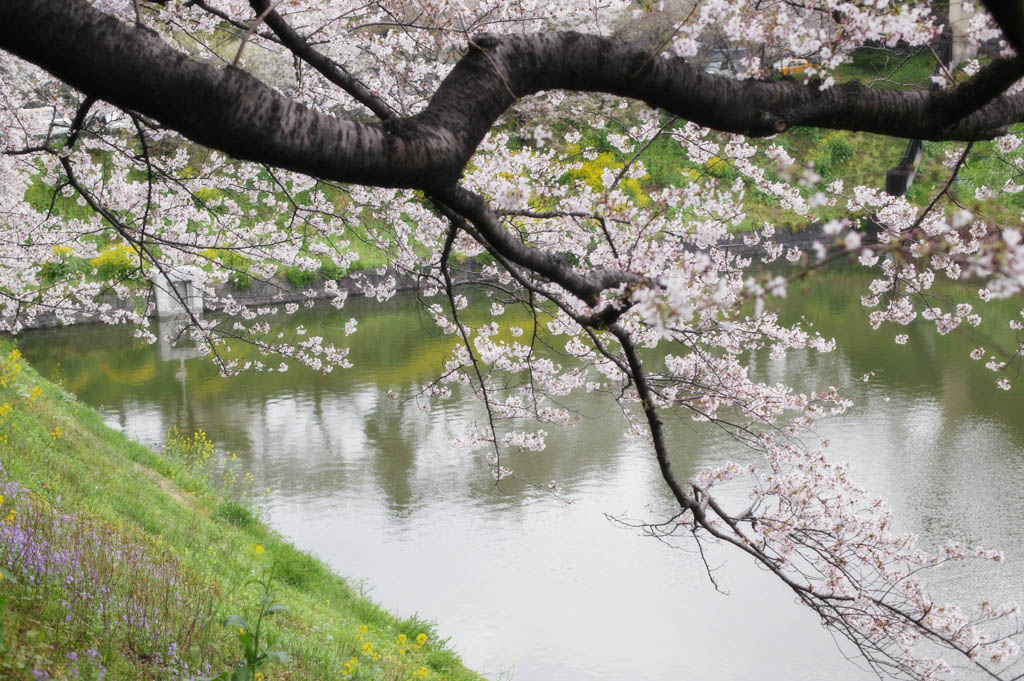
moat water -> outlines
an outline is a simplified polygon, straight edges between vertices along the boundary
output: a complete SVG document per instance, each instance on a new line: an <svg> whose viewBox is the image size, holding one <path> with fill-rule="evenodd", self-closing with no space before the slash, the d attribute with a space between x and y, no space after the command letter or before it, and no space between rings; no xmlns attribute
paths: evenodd
<svg viewBox="0 0 1024 681"><path fill-rule="evenodd" d="M603 395L581 396L573 404L584 416L571 431L552 429L547 452L508 456L517 476L540 483L559 481L566 501L512 479L496 485L482 456L452 443L481 409L466 391L432 405L429 414L413 397L436 375L453 340L437 334L409 294L384 304L353 298L339 316L328 306L280 317L286 333L303 323L313 334L343 336L344 322L353 315L360 323L350 339L352 368L325 375L297 368L282 374L248 374L222 380L210 363L187 350L141 345L122 329L92 326L33 332L21 337L20 348L34 365L98 410L107 423L158 449L171 428L203 429L221 449L237 453L268 522L299 546L316 554L391 611L434 621L468 665L497 680L578 681L634 678L647 681L780 679L806 681L876 678L849 661L827 632L781 585L733 549L712 549L708 558L724 594L714 591L694 546L683 537L676 549L611 523L607 515L654 520L671 510L671 501L647 444L625 438L620 409ZM832 354L795 353L780 362L757 356L752 372L762 380L786 381L803 392L835 385L856 402L848 414L823 421L817 432L832 441L831 456L854 463L854 478L890 501L901 529L919 534L925 547L952 538L1005 550L1004 566L968 565L934 576L934 588L946 595L1018 599L1024 594L1024 387L996 390L992 374L967 357L971 348L989 343L980 333L939 336L923 326L910 328L906 347L892 344L893 331L871 331L859 301L869 279L850 270L792 291L782 305L785 317L803 316L839 344ZM670 427L674 464L680 478L727 459L746 460L753 456L718 431L684 421ZM993 329L1004 329L1020 305L993 303L984 307ZM469 313L486 315L484 302Z"/></svg>

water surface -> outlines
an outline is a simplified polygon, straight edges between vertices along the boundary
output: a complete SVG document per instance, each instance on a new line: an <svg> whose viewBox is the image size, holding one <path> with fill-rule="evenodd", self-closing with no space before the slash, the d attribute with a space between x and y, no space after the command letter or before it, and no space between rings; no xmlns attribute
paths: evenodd
<svg viewBox="0 0 1024 681"><path fill-rule="evenodd" d="M286 536L364 586L388 610L434 620L468 664L491 677L543 681L635 678L656 681L699 679L858 680L876 678L848 662L811 613L794 604L792 595L736 551L712 550L708 559L726 596L713 590L699 556L685 540L677 550L610 523L605 514L652 520L671 508L671 500L645 443L625 439L617 406L596 395L575 402L584 416L573 430L552 433L547 452L513 456L509 463L521 477L541 483L557 479L571 504L513 480L496 486L482 457L452 443L479 408L463 393L425 409L413 397L440 367L453 339L437 335L406 294L385 304L351 299L340 317L328 307L302 311L282 324L341 327L350 315L359 318L359 332L351 338L353 368L323 375L301 369L220 379L210 363L166 346L140 346L122 330L96 326L28 333L19 344L29 361L100 411L106 422L157 448L173 425L187 431L203 428L219 447L236 453L251 474L267 519ZM994 388L992 375L966 355L984 340L966 334L943 337L914 326L908 346L894 346L891 331L871 331L858 301L868 279L853 272L839 273L790 293L783 314L804 315L826 335L839 338L839 350L829 355L797 353L780 362L758 357L753 372L763 380L786 381L805 391L836 385L857 402L848 414L824 422L817 431L832 440L831 455L855 463L855 479L890 499L901 525L932 546L948 537L1003 548L1009 561L995 570L966 567L937 580L945 593L1020 599L1024 592L1024 494L1024 424L1020 387L1007 394ZM684 422L671 427L675 469L681 478L727 459L751 457L714 430ZM1000 329L1016 308L989 305ZM868 370L876 373L868 384L859 380Z"/></svg>

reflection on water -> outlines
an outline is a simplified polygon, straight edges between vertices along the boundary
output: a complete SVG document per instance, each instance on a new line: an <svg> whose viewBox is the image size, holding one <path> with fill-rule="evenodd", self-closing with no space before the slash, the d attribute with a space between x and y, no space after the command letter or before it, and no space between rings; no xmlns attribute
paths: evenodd
<svg viewBox="0 0 1024 681"><path fill-rule="evenodd" d="M513 480L496 487L482 459L452 443L478 408L460 393L426 411L412 398L440 366L452 342L426 326L411 298L400 296L386 305L350 300L343 316L360 318L351 355L354 367L324 376L303 370L219 379L213 366L182 351L136 344L120 329L89 327L32 333L20 342L31 363L98 409L107 422L156 447L170 428L204 429L220 447L238 453L266 496L266 517L287 536L330 563L340 573L365 582L374 598L396 612L435 620L469 664L496 679L504 674L523 680L651 679L874 679L845 660L831 639L774 581L733 551L713 550L708 558L727 596L714 592L691 545L676 551L612 525L604 514L650 519L672 505L644 443L625 439L615 406L595 395L577 403L583 417L573 430L551 434L547 452L516 456L511 464L524 479L561 482L571 506ZM837 385L858 404L847 414L820 425L819 434L832 440L832 456L854 462L857 480L891 500L903 529L918 533L928 545L949 537L1004 548L1008 565L980 576L967 567L942 579L938 587L953 595L975 589L997 599L1022 597L1024 534L1017 519L1024 516L1024 422L1019 388L1009 394L994 389L992 375L966 357L979 340L968 336L938 337L924 329L910 329L911 341L905 348L878 342L893 333L870 331L858 299L867 281L854 273L838 273L801 291L792 290L783 315L805 315L823 334L841 339L833 355L795 354L780 362L758 357L752 369L761 380L789 382L802 391ZM671 430L679 476L730 458L749 457L718 432L683 422ZM319 307L281 321L291 327L344 324ZM1002 329L1014 309L991 306ZM867 384L859 378L872 369L877 375Z"/></svg>

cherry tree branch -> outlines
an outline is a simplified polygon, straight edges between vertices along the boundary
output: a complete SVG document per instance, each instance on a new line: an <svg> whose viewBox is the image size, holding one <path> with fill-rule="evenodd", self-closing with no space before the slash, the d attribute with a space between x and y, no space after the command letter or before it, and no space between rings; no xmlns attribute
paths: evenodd
<svg viewBox="0 0 1024 681"><path fill-rule="evenodd" d="M602 291L625 284L641 284L645 281L639 276L612 269L597 270L586 275L577 272L571 265L558 255L526 245L515 239L481 197L460 187L456 187L449 190L435 193L437 197L472 222L478 232L497 250L510 261L558 284L581 300L596 306Z"/></svg>
<svg viewBox="0 0 1024 681"><path fill-rule="evenodd" d="M351 96L369 109L382 120L393 120L398 118L398 113L382 99L373 93L344 67L316 50L290 26L276 10L272 8L268 0L250 0L250 5L259 15L264 16L264 21L291 52L309 64L331 82L340 87Z"/></svg>
<svg viewBox="0 0 1024 681"><path fill-rule="evenodd" d="M958 87L934 92L873 90L852 82L821 90L815 82L732 80L708 75L684 59L654 57L641 47L604 37L568 32L506 36L479 35L436 91L427 109L414 116L374 124L337 118L311 110L236 68L220 68L191 59L146 27L127 24L81 0L0 0L0 47L34 63L86 93L154 118L197 142L242 159L268 163L325 179L373 185L434 189L455 183L475 149L500 115L519 98L547 90L604 92L640 100L678 116L719 130L757 136L776 134L797 125L864 131L918 139L976 140L1001 135L1009 124L1024 119L1024 95L1001 94L1024 73L1024 60L998 59Z"/></svg>
<svg viewBox="0 0 1024 681"><path fill-rule="evenodd" d="M682 510L690 510L699 521L704 515L696 500L684 491L680 483L673 473L660 417L657 410L639 354L628 331L617 325L612 327L612 332L619 342L630 368L629 374L635 385L652 439L656 457L662 477Z"/></svg>

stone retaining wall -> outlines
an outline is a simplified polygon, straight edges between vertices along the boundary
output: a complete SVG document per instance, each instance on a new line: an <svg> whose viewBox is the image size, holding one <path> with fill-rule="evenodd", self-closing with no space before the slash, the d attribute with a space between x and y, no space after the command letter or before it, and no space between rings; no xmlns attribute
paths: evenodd
<svg viewBox="0 0 1024 681"><path fill-rule="evenodd" d="M253 280L250 287L244 290L239 290L229 283L215 285L216 298L232 297L239 304L252 307L310 300L328 300L334 296L325 290L325 281L320 279L300 288L293 287L284 277L276 277L269 281ZM336 280L336 290L345 292L351 295L363 295L360 283L379 287L391 277L395 278L395 289L400 290L411 290L417 288L417 277L388 268L383 270L367 270ZM787 247L795 246L807 250L816 241L826 242L820 225L811 225L797 232L779 231L773 240ZM464 283L475 278L481 270L481 265L471 258L453 270L453 280L457 283ZM742 235L737 235L727 246L731 252L746 256L757 255L763 251L762 246L748 246L744 244ZM26 328L36 329L57 327L62 325L52 312L38 316L34 323ZM112 296L107 296L100 300L117 309L127 309L127 303ZM97 319L89 315L77 314L74 323L97 323ZM204 310L214 313L220 308L206 300ZM136 303L138 309L148 305L149 299L140 296Z"/></svg>

